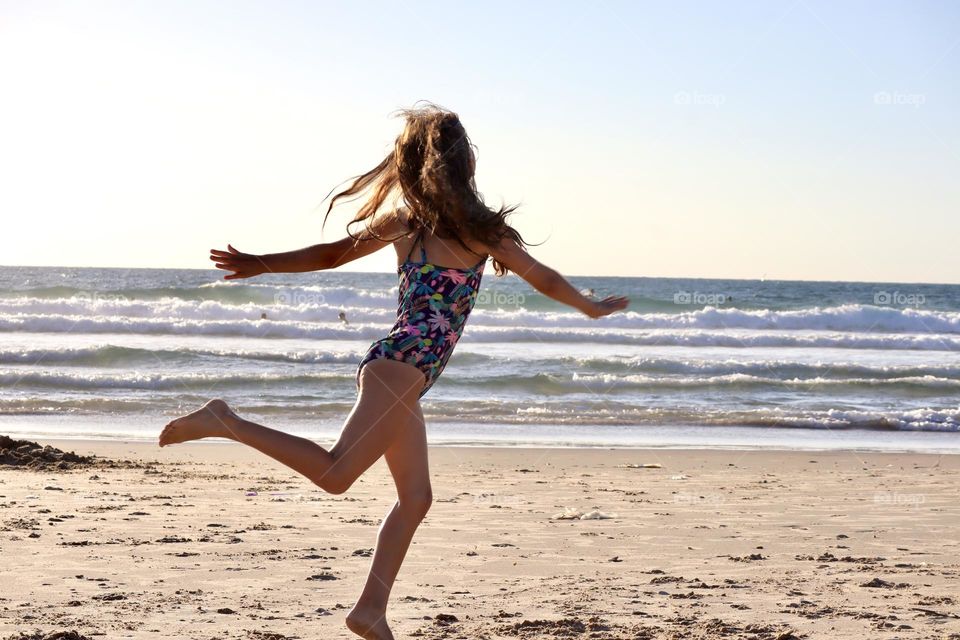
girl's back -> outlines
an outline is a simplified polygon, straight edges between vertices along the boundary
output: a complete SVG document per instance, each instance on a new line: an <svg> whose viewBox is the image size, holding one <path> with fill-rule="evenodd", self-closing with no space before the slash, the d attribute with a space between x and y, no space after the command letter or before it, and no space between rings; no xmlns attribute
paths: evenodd
<svg viewBox="0 0 960 640"><path fill-rule="evenodd" d="M478 259L464 255L470 252L465 243L457 241L455 245L422 229L400 237L394 244L400 259L398 269L399 285L397 321L386 337L373 343L362 359L357 374L359 384L361 371L366 364L377 359L388 359L404 362L418 368L424 375L424 384L419 396L424 395L432 386L443 370L461 336L468 317L476 301L487 256L484 252ZM442 261L437 259L428 246L448 258Z"/></svg>
<svg viewBox="0 0 960 640"><path fill-rule="evenodd" d="M435 233L423 228L418 229L412 217L404 212L397 212L397 236L393 243L397 256L399 269L411 256L418 256L422 249L431 264L457 269L467 269L475 266L477 262L489 255L482 244L471 238L463 237L442 237Z"/></svg>

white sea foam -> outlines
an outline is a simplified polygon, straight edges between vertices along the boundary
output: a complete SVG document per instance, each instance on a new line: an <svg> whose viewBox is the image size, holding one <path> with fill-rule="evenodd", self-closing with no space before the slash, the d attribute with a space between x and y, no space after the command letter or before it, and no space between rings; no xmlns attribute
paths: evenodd
<svg viewBox="0 0 960 640"><path fill-rule="evenodd" d="M94 366L126 366L138 363L156 364L177 361L191 362L196 359L210 358L312 364L356 363L362 355L362 351L346 351L328 352L317 350L265 351L250 349L222 349L189 347L146 349L104 344L85 347L57 346L45 348L0 349L0 364L34 364L38 365L71 364Z"/></svg>
<svg viewBox="0 0 960 640"><path fill-rule="evenodd" d="M763 347L960 351L960 335L767 331L750 333L719 330L626 331L599 327L590 329L492 327L480 325L471 327L464 340L474 342L595 343L632 345L636 346ZM212 320L23 314L0 316L0 331L17 332L115 333L238 336L257 338L294 338L372 341L383 336L387 327L381 324L352 324L242 319L238 320Z"/></svg>
<svg viewBox="0 0 960 640"><path fill-rule="evenodd" d="M727 329L760 332L781 331L819 331L877 333L960 334L960 312L854 305L844 305L836 307L773 311L708 308L680 313L650 313L626 312L594 321L579 313L539 311L524 309L492 309L479 307L474 311L470 323L472 327L483 326L502 328L591 328L639 330L674 329ZM171 297L151 300L90 296L76 296L65 298L0 298L0 316L39 315L144 318L166 318L182 320L257 320L265 312L270 319L282 321L323 322L337 320L340 311L345 311L350 322L393 324L396 308L395 300L389 296L378 296L368 292L358 293L343 289L311 291L308 286L289 290L277 290L273 301L232 304L217 300L188 300Z"/></svg>
<svg viewBox="0 0 960 640"><path fill-rule="evenodd" d="M271 385L313 385L335 381L355 381L352 372L340 373L325 371L310 373L286 374L249 372L238 373L140 373L133 371L118 373L98 373L68 371L0 370L0 386L23 389L36 387L66 389L116 389L171 390L205 389L210 390L248 386L263 387Z"/></svg>

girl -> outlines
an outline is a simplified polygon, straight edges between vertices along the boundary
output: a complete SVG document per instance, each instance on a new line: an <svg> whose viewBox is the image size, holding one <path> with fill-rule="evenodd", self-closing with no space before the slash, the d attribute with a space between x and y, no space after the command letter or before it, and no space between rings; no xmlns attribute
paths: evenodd
<svg viewBox="0 0 960 640"><path fill-rule="evenodd" d="M329 493L340 494L383 455L396 485L398 499L381 525L369 575L360 598L345 620L351 632L368 639L393 639L385 617L389 594L412 538L432 502L425 426L419 400L437 380L459 339L475 301L487 258L501 277L511 269L540 292L595 318L626 308L627 300L616 295L599 301L582 295L558 273L528 255L522 236L505 221L512 208L490 209L483 202L474 184L475 158L472 146L457 115L433 105L403 112L406 124L391 153L377 166L332 198L326 216L340 198L371 194L350 224L363 223L363 229L338 241L283 253L261 255L245 254L228 245L227 251L211 250L216 267L232 272L225 279L248 278L268 272L302 272L336 268L392 244L398 254L399 302L396 324L386 337L374 343L361 359L357 374L358 397L337 441L329 451L311 441L242 419L223 401L216 398L197 411L168 423L158 439L161 446L209 437L227 438L249 445L298 472ZM383 206L392 195L397 206Z"/></svg>

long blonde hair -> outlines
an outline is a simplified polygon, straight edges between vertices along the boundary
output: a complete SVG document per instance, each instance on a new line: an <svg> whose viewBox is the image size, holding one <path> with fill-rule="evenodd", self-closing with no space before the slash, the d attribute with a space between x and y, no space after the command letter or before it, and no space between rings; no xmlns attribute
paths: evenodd
<svg viewBox="0 0 960 640"><path fill-rule="evenodd" d="M497 244L507 237L523 245L527 244L522 237L505 219L517 208L504 206L496 210L486 206L474 182L475 162L474 148L456 113L428 103L424 106L400 111L405 120L404 130L397 138L393 150L373 169L353 179L352 183L331 198L324 220L324 225L334 206L344 198L360 197L369 191L369 196L347 227L348 235L357 238L351 226L366 221L367 232L376 235L370 223L391 195L395 209L401 204L407 209L407 222L412 230L428 230L439 238L455 240L466 249L474 253L464 242L464 238L489 245ZM494 259L493 265L497 275L507 274L507 268Z"/></svg>

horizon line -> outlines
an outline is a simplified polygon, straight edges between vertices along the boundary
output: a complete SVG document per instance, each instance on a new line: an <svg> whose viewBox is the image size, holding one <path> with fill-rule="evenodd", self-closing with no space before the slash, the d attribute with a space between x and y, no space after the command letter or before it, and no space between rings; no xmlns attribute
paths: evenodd
<svg viewBox="0 0 960 640"><path fill-rule="evenodd" d="M960 282L891 281L887 280L830 280L791 278L761 278L690 276L625 276L570 274L563 274L564 277L573 278L641 279L722 281L798 283L817 283L872 284L954 286L960 286ZM116 266L36 265L0 265L0 269L20 269L24 268L47 269L101 269L163 271L199 271L217 273L222 271L215 268L183 267L138 267ZM394 271L353 271L341 269L328 269L295 273L319 273L323 271L350 274L396 275ZM273 272L259 275L280 275L294 272ZM520 277L511 271L506 276Z"/></svg>

